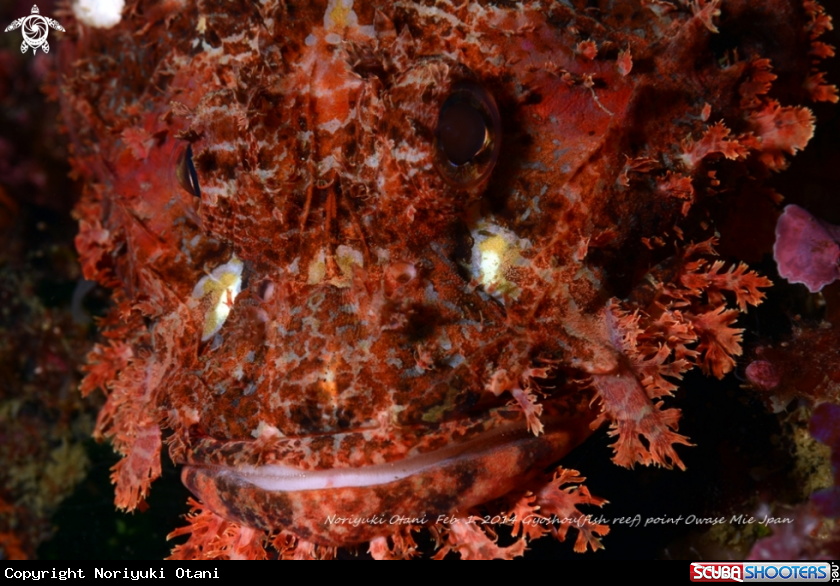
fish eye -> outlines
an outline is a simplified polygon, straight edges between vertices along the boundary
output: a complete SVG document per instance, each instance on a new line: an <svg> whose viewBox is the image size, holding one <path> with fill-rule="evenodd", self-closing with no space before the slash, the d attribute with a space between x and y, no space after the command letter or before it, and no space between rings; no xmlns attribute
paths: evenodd
<svg viewBox="0 0 840 586"><path fill-rule="evenodd" d="M190 144L179 155L176 164L176 174L179 184L190 194L199 198L201 197L197 172L193 160L193 152Z"/></svg>
<svg viewBox="0 0 840 586"><path fill-rule="evenodd" d="M436 163L440 172L448 181L464 187L476 185L488 177L498 158L500 148L501 128L499 113L494 98L480 85L471 81L461 81L454 85L451 92L441 105L435 136Z"/></svg>

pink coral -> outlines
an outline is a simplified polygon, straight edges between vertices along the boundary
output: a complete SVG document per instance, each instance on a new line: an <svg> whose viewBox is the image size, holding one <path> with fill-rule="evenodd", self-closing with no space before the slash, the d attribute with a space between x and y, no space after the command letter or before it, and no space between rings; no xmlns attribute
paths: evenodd
<svg viewBox="0 0 840 586"><path fill-rule="evenodd" d="M780 376L775 366L770 362L763 360L756 360L749 364L745 372L748 381L757 388L763 390L771 390L777 387L780 381Z"/></svg>
<svg viewBox="0 0 840 586"><path fill-rule="evenodd" d="M776 228L776 241L774 247L774 256L780 276L792 283L804 283L812 293L820 291L823 287L840 278L840 244L840 227L834 226L818 219L799 206L789 204L779 219Z"/></svg>
<svg viewBox="0 0 840 586"><path fill-rule="evenodd" d="M793 522L780 525L774 530L774 534L758 541L750 552L748 559L753 560L801 560L830 559L834 558L828 552L837 538L836 534L827 540L823 540L818 537L823 522L810 503L806 503L786 513L792 517Z"/></svg>

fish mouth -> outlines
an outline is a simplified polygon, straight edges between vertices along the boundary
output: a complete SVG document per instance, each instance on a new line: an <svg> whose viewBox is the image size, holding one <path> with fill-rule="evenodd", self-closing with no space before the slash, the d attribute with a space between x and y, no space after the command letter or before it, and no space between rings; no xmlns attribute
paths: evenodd
<svg viewBox="0 0 840 586"><path fill-rule="evenodd" d="M589 437L591 417L552 416L544 419L545 431L537 437L521 421L490 430L467 441L453 442L439 449L388 463L354 467L338 467L322 470L308 470L277 464L231 466L190 464L182 470L183 483L216 514L245 526L271 531L285 529L306 540L326 546L344 546L368 541L376 537L395 533L404 525L426 525L441 521L441 516L466 515L469 508L498 498L516 489Z"/></svg>

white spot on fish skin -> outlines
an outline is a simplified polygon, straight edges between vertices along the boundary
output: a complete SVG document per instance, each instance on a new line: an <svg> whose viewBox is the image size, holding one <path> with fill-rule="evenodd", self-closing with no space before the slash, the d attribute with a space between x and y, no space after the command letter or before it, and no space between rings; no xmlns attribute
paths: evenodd
<svg viewBox="0 0 840 586"><path fill-rule="evenodd" d="M317 43L317 39L314 34L310 34L306 37L305 41L305 45L310 47L315 45Z"/></svg>
<svg viewBox="0 0 840 586"><path fill-rule="evenodd" d="M210 184L201 186L201 189L203 201L211 205L216 205L219 198L230 198L235 191L234 186L227 182L220 185L214 185Z"/></svg>
<svg viewBox="0 0 840 586"><path fill-rule="evenodd" d="M307 284L314 285L321 283L324 279L326 275L325 251L321 249L316 256L310 263L308 269L308 279Z"/></svg>
<svg viewBox="0 0 840 586"><path fill-rule="evenodd" d="M344 275L348 278L352 278L353 272L353 265L363 267L364 265L363 255L360 251L346 245L341 245L337 247L335 255L337 264Z"/></svg>
<svg viewBox="0 0 840 586"><path fill-rule="evenodd" d="M317 128L324 130L329 133L333 134L340 128L345 124L337 119L333 119L325 123L320 124Z"/></svg>
<svg viewBox="0 0 840 586"><path fill-rule="evenodd" d="M446 330L442 330L440 335L438 339L438 344L441 349L447 351L452 348L452 343L447 334Z"/></svg>
<svg viewBox="0 0 840 586"><path fill-rule="evenodd" d="M276 427L261 420L251 434L256 439L261 438L265 439L278 438L284 437L284 434Z"/></svg>
<svg viewBox="0 0 840 586"><path fill-rule="evenodd" d="M226 142L222 141L207 146L207 150L211 152L219 151L220 152L237 152L237 148L236 145L230 142Z"/></svg>
<svg viewBox="0 0 840 586"><path fill-rule="evenodd" d="M403 369L403 361L397 357L395 349L389 349L389 350L386 356L385 361L388 365L395 367L397 369Z"/></svg>
<svg viewBox="0 0 840 586"><path fill-rule="evenodd" d="M300 257L296 257L290 265L288 266L287 271L290 274L295 275L293 274L298 274L299 270L299 267Z"/></svg>
<svg viewBox="0 0 840 586"><path fill-rule="evenodd" d="M326 9L323 24L325 30L339 30L350 27L354 28L358 26L358 19L356 13L352 10L353 4L353 0L330 0Z"/></svg>
<svg viewBox="0 0 840 586"><path fill-rule="evenodd" d="M326 176L330 171L335 170L341 172L341 166L340 164L333 155L329 155L319 162L317 163L317 167L318 171L321 176Z"/></svg>
<svg viewBox="0 0 840 586"><path fill-rule="evenodd" d="M245 39L245 32L240 32L240 33L226 37L220 39L225 43L232 44L240 42Z"/></svg>
<svg viewBox="0 0 840 586"><path fill-rule="evenodd" d="M499 253L494 245L481 251L480 269L482 284L486 287L491 285L499 279L499 270L501 266L501 261ZM491 240L492 244L496 243Z"/></svg>
<svg viewBox="0 0 840 586"><path fill-rule="evenodd" d="M275 167L271 169L259 169L254 172L259 178L263 184L270 180L275 178L278 174L278 169Z"/></svg>
<svg viewBox="0 0 840 586"><path fill-rule="evenodd" d="M236 297L241 291L243 262L234 256L230 261L216 268L209 274L201 278L193 290L192 297L199 300L210 297L210 306L204 315L204 324L201 341L205 341L211 338L221 329L229 314Z"/></svg>
<svg viewBox="0 0 840 586"><path fill-rule="evenodd" d="M374 251L380 264L387 264L390 260L391 255L389 250L384 248L378 247L374 249Z"/></svg>
<svg viewBox="0 0 840 586"><path fill-rule="evenodd" d="M471 263L471 272L474 279L480 283L488 293L503 301L507 298L517 299L521 291L517 285L507 279L506 275L510 268L524 266L529 263L521 256L521 251L530 247L530 242L525 239L521 239L514 233L498 225L482 220L471 232L474 239Z"/></svg>
<svg viewBox="0 0 840 586"><path fill-rule="evenodd" d="M212 342L210 343L209 350L214 351L221 347L223 343L223 336L216 334L213 338ZM201 339L204 341L204 338Z"/></svg>
<svg viewBox="0 0 840 586"><path fill-rule="evenodd" d="M411 163L417 163L429 157L428 153L419 149L410 147L404 140L393 152L394 159Z"/></svg>
<svg viewBox="0 0 840 586"><path fill-rule="evenodd" d="M359 32L364 35L372 39L376 38L377 34L374 26L372 25L363 25L358 27Z"/></svg>

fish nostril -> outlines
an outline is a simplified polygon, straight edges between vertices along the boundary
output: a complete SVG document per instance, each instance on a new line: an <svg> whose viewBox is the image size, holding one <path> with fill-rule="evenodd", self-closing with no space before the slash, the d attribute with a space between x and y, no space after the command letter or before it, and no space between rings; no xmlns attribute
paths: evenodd
<svg viewBox="0 0 840 586"><path fill-rule="evenodd" d="M271 301L274 295L275 289L274 283L270 280L265 279L259 282L256 288L256 294L259 299L267 303Z"/></svg>
<svg viewBox="0 0 840 586"><path fill-rule="evenodd" d="M414 263L406 262L396 262L389 266L385 273L386 285L390 293L413 280L417 277L417 269Z"/></svg>

